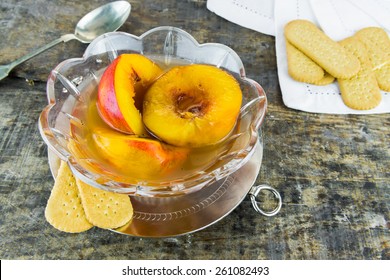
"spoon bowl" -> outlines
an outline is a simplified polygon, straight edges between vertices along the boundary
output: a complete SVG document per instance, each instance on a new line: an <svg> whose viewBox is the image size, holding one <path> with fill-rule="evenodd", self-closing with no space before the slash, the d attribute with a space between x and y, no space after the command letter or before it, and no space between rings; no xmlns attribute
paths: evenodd
<svg viewBox="0 0 390 280"><path fill-rule="evenodd" d="M102 6L94 10L87 14L77 23L74 34L77 40L84 43L89 43L99 36L103 34L108 32L115 31L122 26L128 17L130 13L131 9L131 5L126 1L116 1Z"/></svg>
<svg viewBox="0 0 390 280"><path fill-rule="evenodd" d="M0 80L8 76L8 75L13 68L52 47L62 42L66 42L70 40L75 39L83 43L89 43L102 34L115 31L125 23L131 11L131 5L126 1L115 1L99 7L93 10L87 14L77 23L74 34L66 34L57 39L18 59L6 65L0 65Z"/></svg>

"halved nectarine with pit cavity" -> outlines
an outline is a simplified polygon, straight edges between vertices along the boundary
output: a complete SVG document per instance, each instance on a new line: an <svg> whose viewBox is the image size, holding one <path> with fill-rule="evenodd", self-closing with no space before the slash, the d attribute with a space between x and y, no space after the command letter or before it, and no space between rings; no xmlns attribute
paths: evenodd
<svg viewBox="0 0 390 280"><path fill-rule="evenodd" d="M191 65L173 67L152 84L144 96L143 113L143 120L147 129L158 138L172 145L191 147L200 147L214 144L225 138L235 126L242 102L242 92L236 79L226 71L210 65L193 64Z"/></svg>
<svg viewBox="0 0 390 280"><path fill-rule="evenodd" d="M128 134L147 135L146 131L143 124L141 115L142 109L143 98L146 90L150 85L162 72L160 67L143 55L137 54L122 54L115 59L108 67L105 71L99 84L98 91L97 107L100 115L105 122L113 128Z"/></svg>

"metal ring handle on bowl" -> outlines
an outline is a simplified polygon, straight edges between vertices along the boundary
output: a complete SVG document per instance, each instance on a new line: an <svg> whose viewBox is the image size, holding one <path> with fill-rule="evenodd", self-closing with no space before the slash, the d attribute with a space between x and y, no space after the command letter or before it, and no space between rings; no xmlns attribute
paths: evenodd
<svg viewBox="0 0 390 280"><path fill-rule="evenodd" d="M249 193L251 200L253 208L259 213L265 216L271 217L272 216L276 215L280 210L282 206L282 199L280 194L277 190L270 186L265 184L262 185L254 186L250 189ZM277 207L270 211L266 211L262 209L259 205L259 203L256 199L260 193L260 192L266 190L272 192L278 202Z"/></svg>

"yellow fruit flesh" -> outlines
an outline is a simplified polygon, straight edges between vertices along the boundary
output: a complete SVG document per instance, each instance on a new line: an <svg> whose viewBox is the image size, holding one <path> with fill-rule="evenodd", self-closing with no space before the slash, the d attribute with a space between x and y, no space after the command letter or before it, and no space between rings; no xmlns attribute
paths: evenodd
<svg viewBox="0 0 390 280"><path fill-rule="evenodd" d="M144 94L146 90L156 77L158 77L162 71L155 63L143 56L138 54L122 54L115 70L114 85L116 97L119 108L126 122L136 135L148 135L144 127L142 121L141 113Z"/></svg>
<svg viewBox="0 0 390 280"><path fill-rule="evenodd" d="M177 146L200 147L214 144L220 141L227 136L234 126L241 106L242 98L242 93L238 83L231 75L224 71L213 66L201 65L190 65L172 68L155 82L149 89L145 95L143 111L143 121L147 128L156 136L166 142Z"/></svg>

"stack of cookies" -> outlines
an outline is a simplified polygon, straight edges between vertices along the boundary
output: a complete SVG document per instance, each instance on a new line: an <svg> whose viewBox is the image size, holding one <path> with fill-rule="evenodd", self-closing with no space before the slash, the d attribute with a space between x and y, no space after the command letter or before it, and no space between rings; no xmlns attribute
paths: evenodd
<svg viewBox="0 0 390 280"><path fill-rule="evenodd" d="M94 226L107 229L115 229L127 225L131 222L133 215L133 208L129 196L124 194L119 194L98 189L83 182L75 177L66 163L62 161L58 173L57 177L45 210L45 215L46 219L51 225L57 229L65 232L74 233L86 231Z"/></svg>
<svg viewBox="0 0 390 280"><path fill-rule="evenodd" d="M290 76L297 81L318 85L324 85L332 83L336 78L340 88L342 100L348 107L358 110L365 110L372 109L379 105L382 99L381 90L390 91L390 40L387 34L382 28L372 27L365 28L359 31L353 36L345 39L339 42L334 41L329 37L314 24L306 20L292 20L285 27L285 32L288 66L288 71Z"/></svg>

